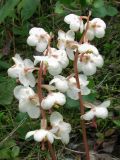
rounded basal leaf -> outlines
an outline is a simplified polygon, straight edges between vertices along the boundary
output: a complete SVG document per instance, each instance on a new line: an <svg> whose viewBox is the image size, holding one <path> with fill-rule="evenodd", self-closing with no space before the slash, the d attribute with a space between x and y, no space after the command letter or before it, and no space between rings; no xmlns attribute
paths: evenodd
<svg viewBox="0 0 120 160"><path fill-rule="evenodd" d="M14 158L18 156L20 151L20 148L18 146L14 146L12 149L12 157L14 157Z"/></svg>
<svg viewBox="0 0 120 160"><path fill-rule="evenodd" d="M13 90L16 85L16 81L13 79L0 76L0 104L3 105L7 105L11 104L11 103L13 99Z"/></svg>
<svg viewBox="0 0 120 160"><path fill-rule="evenodd" d="M103 6L104 5L104 1L102 0L95 0L94 4L92 5L96 8L98 8Z"/></svg>
<svg viewBox="0 0 120 160"><path fill-rule="evenodd" d="M112 6L108 5L106 6L107 10L107 15L112 16L114 16L118 14L118 12L117 8L116 8Z"/></svg>
<svg viewBox="0 0 120 160"><path fill-rule="evenodd" d="M65 107L71 109L75 109L73 108L79 109L80 106L79 101L80 100L74 100L70 98L67 96L66 97L66 102Z"/></svg>

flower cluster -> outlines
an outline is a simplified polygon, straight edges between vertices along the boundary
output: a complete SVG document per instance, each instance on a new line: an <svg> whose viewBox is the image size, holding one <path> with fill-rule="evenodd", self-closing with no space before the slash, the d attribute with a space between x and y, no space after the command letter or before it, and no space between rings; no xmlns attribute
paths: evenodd
<svg viewBox="0 0 120 160"><path fill-rule="evenodd" d="M104 62L102 56L99 52L97 48L89 42L95 38L102 38L105 34L106 25L103 20L99 18L95 18L89 22L88 17L84 16L80 16L73 14L68 14L63 20L68 24L70 29L66 33L61 30L58 31L57 48L50 47L51 43L52 36L46 32L43 28L39 28L35 27L29 31L29 36L27 39L27 44L34 47L39 54L34 56L34 63L29 59L22 59L18 53L13 58L15 65L8 69L8 75L13 78L16 78L19 85L15 87L14 92L14 96L19 102L19 112L26 112L32 119L39 118L41 115L41 128L27 133L25 138L33 137L35 141L40 142L44 141L48 141L52 144L55 139L59 139L65 144L69 143L69 135L71 131L71 125L63 121L63 116L58 112L54 110L60 106L64 106L66 102L66 95L72 99L77 100L79 99L79 92L83 97L91 93L91 89L88 87L89 81L89 76L90 76L96 73L97 69L102 67ZM97 106L88 102L84 102L84 106L91 109L80 117L85 120L91 120L95 117L101 118L105 119L108 115L107 107L110 105L110 101L106 101L101 104ZM65 68L69 65L69 61L73 62L77 64L78 74L78 80L80 84L80 87L78 87L75 74L74 72L66 76L60 75ZM54 76L48 84L47 92L43 93L43 89L45 86L44 81L42 75L44 71L48 71L51 76ZM48 121L44 116L47 111L50 115L50 125L48 128L47 124L43 123L42 124L43 120ZM83 34L82 41L80 43L76 41L75 32L79 32ZM77 52L78 54L77 62L75 60L75 56ZM39 78L40 70L42 74L40 78ZM84 25L84 20L88 20ZM36 75L36 71L38 71L38 76ZM39 90L36 93L36 88ZM35 86L38 85L38 87Z"/></svg>

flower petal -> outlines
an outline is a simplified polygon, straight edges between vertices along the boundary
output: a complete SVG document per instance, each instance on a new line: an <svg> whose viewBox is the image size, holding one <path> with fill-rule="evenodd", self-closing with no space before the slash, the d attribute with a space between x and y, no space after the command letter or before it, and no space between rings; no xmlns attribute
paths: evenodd
<svg viewBox="0 0 120 160"><path fill-rule="evenodd" d="M99 107L103 107L105 108L109 107L111 102L109 101L111 100L107 100L105 101L98 106Z"/></svg>
<svg viewBox="0 0 120 160"><path fill-rule="evenodd" d="M24 98L28 98L30 96L35 95L34 91L29 87L25 87L21 85L17 86L14 88L14 96L19 100Z"/></svg>
<svg viewBox="0 0 120 160"><path fill-rule="evenodd" d="M48 141L52 144L54 141L54 135L49 131L48 130L47 137Z"/></svg>
<svg viewBox="0 0 120 160"><path fill-rule="evenodd" d="M29 59L25 59L24 62L25 69L26 68L34 68L34 66L33 62Z"/></svg>
<svg viewBox="0 0 120 160"><path fill-rule="evenodd" d="M69 143L70 138L68 133L63 132L63 133L59 135L61 138L62 143L67 144Z"/></svg>
<svg viewBox="0 0 120 160"><path fill-rule="evenodd" d="M79 99L78 94L79 93L71 89L68 89L67 92L67 96L71 98L71 99L78 100Z"/></svg>
<svg viewBox="0 0 120 160"><path fill-rule="evenodd" d="M70 60L74 60L74 50L72 49L66 48L66 52L68 56L68 57Z"/></svg>
<svg viewBox="0 0 120 160"><path fill-rule="evenodd" d="M50 122L52 126L57 126L62 120L63 122L63 116L58 112L53 112L50 117Z"/></svg>
<svg viewBox="0 0 120 160"><path fill-rule="evenodd" d="M15 66L12 66L12 67L8 69L8 76L12 78L18 78L19 76L19 72L20 74L21 69Z"/></svg>
<svg viewBox="0 0 120 160"><path fill-rule="evenodd" d="M28 87L29 86L34 87L36 83L35 78L32 73L28 72L30 73L26 72L28 73L22 72L20 72L19 77L20 82L25 86Z"/></svg>
<svg viewBox="0 0 120 160"><path fill-rule="evenodd" d="M34 35L30 35L27 39L27 44L30 46L36 46L38 42L38 40L36 36Z"/></svg>
<svg viewBox="0 0 120 160"><path fill-rule="evenodd" d="M40 142L46 137L47 133L47 131L43 129L39 129L41 130L37 130L34 134L34 140L38 142Z"/></svg>
<svg viewBox="0 0 120 160"><path fill-rule="evenodd" d="M46 61L47 63L48 59L48 56L33 56L35 60L34 61L34 65L36 65L38 63L42 61L45 62Z"/></svg>
<svg viewBox="0 0 120 160"><path fill-rule="evenodd" d="M81 116L81 118L88 121L93 119L95 115L95 113L91 110L85 113L85 114Z"/></svg>
<svg viewBox="0 0 120 160"><path fill-rule="evenodd" d="M47 48L48 42L46 39L42 39L38 41L40 42L38 43L37 43L36 47L36 51L41 52L42 52Z"/></svg>
<svg viewBox="0 0 120 160"><path fill-rule="evenodd" d="M80 23L78 23L74 21L70 23L70 29L74 31L78 31L80 28Z"/></svg>
<svg viewBox="0 0 120 160"><path fill-rule="evenodd" d="M34 119L39 118L40 114L40 108L35 105L34 105L31 103L27 104L30 106L27 106L27 112L30 117Z"/></svg>
<svg viewBox="0 0 120 160"><path fill-rule="evenodd" d="M107 108L103 107L95 107L95 113L96 117L105 119L106 118L108 117L108 112Z"/></svg>
<svg viewBox="0 0 120 160"><path fill-rule="evenodd" d="M30 131L26 134L25 139L27 139L32 136L33 136L36 131Z"/></svg>
<svg viewBox="0 0 120 160"><path fill-rule="evenodd" d="M64 31L60 30L58 32L58 39L59 39L65 40L66 36L65 38L66 33Z"/></svg>
<svg viewBox="0 0 120 160"><path fill-rule="evenodd" d="M74 41L75 37L75 33L71 30L70 30L68 31L67 31L66 35L66 39L70 41Z"/></svg>

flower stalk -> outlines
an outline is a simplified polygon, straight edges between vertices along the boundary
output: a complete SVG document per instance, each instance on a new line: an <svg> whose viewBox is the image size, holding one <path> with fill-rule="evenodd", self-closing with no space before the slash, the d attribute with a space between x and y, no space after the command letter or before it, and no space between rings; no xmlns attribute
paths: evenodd
<svg viewBox="0 0 120 160"><path fill-rule="evenodd" d="M86 160L90 160L89 152L89 148L87 140L87 136L85 122L82 118L81 122L82 132L83 137L83 141L85 149L86 155ZM74 68L75 76L78 90L79 89L82 87L80 87L80 83L78 75L77 63L78 59L78 51L76 51L75 55L74 64ZM84 106L82 98L81 92L78 92L79 99L80 105L80 115L83 115L85 113Z"/></svg>

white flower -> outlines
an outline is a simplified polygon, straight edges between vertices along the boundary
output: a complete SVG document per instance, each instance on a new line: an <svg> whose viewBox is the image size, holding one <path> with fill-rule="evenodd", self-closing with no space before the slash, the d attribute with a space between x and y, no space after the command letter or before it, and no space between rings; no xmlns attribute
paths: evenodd
<svg viewBox="0 0 120 160"><path fill-rule="evenodd" d="M56 75L58 76L54 76L54 77L50 82L49 84L51 84L55 83L56 88L61 92L63 92L63 93L67 91L69 89L69 85L67 79L64 77L60 75Z"/></svg>
<svg viewBox="0 0 120 160"><path fill-rule="evenodd" d="M50 117L50 122L52 126L53 130L52 128L53 132L55 130L56 131L55 134L59 137L61 137L61 141L65 144L68 144L69 142L69 135L71 131L71 125L70 124L63 121L63 116L58 112L53 112Z"/></svg>
<svg viewBox="0 0 120 160"><path fill-rule="evenodd" d="M80 117L86 120L90 120L94 118L94 117L103 118L104 119L108 117L108 112L107 107L110 106L110 101L108 100L106 101L105 101L101 104L96 106L92 104L88 104L90 103L86 104L85 102L84 106L85 104L85 107L90 108L92 109Z"/></svg>
<svg viewBox="0 0 120 160"><path fill-rule="evenodd" d="M85 43L80 45L79 44L78 50L80 54L79 53L78 66L78 71L81 72L81 71L86 75L92 75L96 73L96 68L99 67L99 68L103 66L103 59L101 55L99 53L96 47L87 43Z"/></svg>
<svg viewBox="0 0 120 160"><path fill-rule="evenodd" d="M79 93L81 90L81 94L84 95L88 95L90 92L90 88L89 90L87 86L89 82L88 80L87 82L87 77L85 75L81 74L79 74L79 80L81 85L81 89L79 89L77 88L76 79L72 76L73 77L68 77L66 78L62 76L59 75L54 77L53 80L51 80L49 84L53 84L54 83L56 88L61 92L65 93L66 91L67 96L75 100L79 99L78 95L78 91Z"/></svg>
<svg viewBox="0 0 120 160"><path fill-rule="evenodd" d="M79 74L79 78L80 86L80 88L81 86L80 91L77 87L76 79L73 77L69 78L69 89L67 91L67 96L71 98L71 99L78 100L79 99L78 92L81 92L81 95L87 95L91 92L89 88L87 86L89 83L89 81L87 81L87 77L85 75L81 74Z"/></svg>
<svg viewBox="0 0 120 160"><path fill-rule="evenodd" d="M55 104L61 105L61 106L65 104L66 103L66 99L64 95L65 94L63 94L59 92L51 92L53 93L49 93L47 96L47 97L44 98L41 103L41 107L46 110L48 110L52 108Z"/></svg>
<svg viewBox="0 0 120 160"><path fill-rule="evenodd" d="M75 35L75 33L71 30L70 30L65 33L64 31L60 30L58 32L58 45L57 43L58 48L62 50L66 50L66 52L69 58L72 60L74 59L74 49L73 49L69 47L69 43L74 43Z"/></svg>
<svg viewBox="0 0 120 160"><path fill-rule="evenodd" d="M8 75L13 78L19 78L19 80L24 86L28 86L31 85L29 86L34 87L36 82L35 83L35 79L32 73L34 69L34 65L32 61L29 59L22 60L19 54L16 54L15 57L12 58L15 63L15 65L8 69Z"/></svg>
<svg viewBox="0 0 120 160"><path fill-rule="evenodd" d="M31 46L36 46L36 50L39 52L42 52L47 48L50 38L49 34L42 28L39 28L35 27L33 28L29 31L30 36L29 34L29 37L27 39L27 44Z"/></svg>
<svg viewBox="0 0 120 160"><path fill-rule="evenodd" d="M80 30L81 34L83 31L84 27L83 20L80 18L81 17L74 14L70 14L66 16L65 15L64 21L68 24L70 25L70 29L74 31L76 31Z"/></svg>
<svg viewBox="0 0 120 160"><path fill-rule="evenodd" d="M100 38L104 37L105 33L106 25L104 21L102 19L98 18L94 18L93 20L89 21L89 27L87 31L87 35L86 33L88 40L93 40L94 38L95 37ZM85 26L87 25L86 23Z"/></svg>
<svg viewBox="0 0 120 160"><path fill-rule="evenodd" d="M33 118L38 118L40 115L40 110L38 106L39 106L39 100L37 94L35 94L35 92L29 87L25 87L20 85L16 87L15 87L14 91L14 95L19 101L19 111L22 112L27 112L30 117Z"/></svg>
<svg viewBox="0 0 120 160"><path fill-rule="evenodd" d="M66 52L63 50L58 50L54 48L51 48L50 51L49 51L47 56L34 56L35 60L34 63L36 64L41 61L45 62L44 63L47 67L49 73L54 76L59 74L63 71L61 70L65 68L68 66L69 62L68 58L67 57Z"/></svg>
<svg viewBox="0 0 120 160"><path fill-rule="evenodd" d="M42 142L44 139L44 141L48 141L52 144L54 141L54 139L60 139L60 138L54 135L50 130L40 129L39 130L31 131L27 133L25 139L27 139L32 136L33 136L34 140L38 142Z"/></svg>

